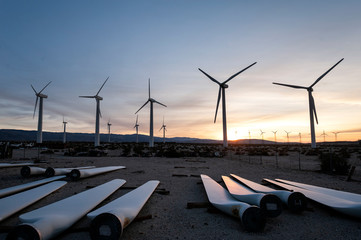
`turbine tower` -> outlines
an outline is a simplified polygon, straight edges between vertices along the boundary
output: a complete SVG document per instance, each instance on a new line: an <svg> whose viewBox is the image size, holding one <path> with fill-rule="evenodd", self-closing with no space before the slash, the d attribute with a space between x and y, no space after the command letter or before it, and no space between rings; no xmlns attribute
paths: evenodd
<svg viewBox="0 0 361 240"><path fill-rule="evenodd" d="M66 126L67 122L65 122L64 117L63 115L63 130L64 128L63 133L63 142L65 145L66 141Z"/></svg>
<svg viewBox="0 0 361 240"><path fill-rule="evenodd" d="M312 148L316 148L316 141L314 123L314 116L316 120L317 125L318 123L314 99L312 95L313 87L327 74L342 61L343 61L343 58L339 61L323 74L312 84L308 87L303 86L291 85L287 84L277 83L274 82L273 84L289 87L299 89L305 89L308 91L309 105L310 124L311 132L311 146Z"/></svg>
<svg viewBox="0 0 361 240"><path fill-rule="evenodd" d="M166 125L164 123L164 116L163 118L163 122L162 126L159 131L161 131L163 128L163 145L165 142L165 131L168 131L166 129Z"/></svg>
<svg viewBox="0 0 361 240"><path fill-rule="evenodd" d="M110 128L112 124L110 122L110 118L107 124L108 130L108 141L110 144L110 137L111 133Z"/></svg>
<svg viewBox="0 0 361 240"><path fill-rule="evenodd" d="M78 97L85 98L94 98L96 101L96 114L95 131L95 147L99 146L100 144L99 124L99 119L101 116L100 105L100 101L104 99L99 95L99 94L105 84L109 78L109 76L104 82L96 94L97 95L91 96L80 96Z"/></svg>
<svg viewBox="0 0 361 240"><path fill-rule="evenodd" d="M241 73L257 63L258 62L254 62L254 63L250 65L244 69L235 74L230 77L225 81L221 83L215 79L199 68L198 69L204 74L212 81L218 84L219 86L219 90L217 103L214 121L214 124L216 121L218 108L219 106L220 99L222 96L222 112L223 132L223 147L227 147L228 146L227 137L227 130L226 111L226 104L225 93L225 89L228 88L227 82L228 82L235 77Z"/></svg>
<svg viewBox="0 0 361 240"><path fill-rule="evenodd" d="M138 119L138 114L136 118L136 124L135 122L134 128L136 128L136 143L138 143L138 126L139 128Z"/></svg>
<svg viewBox="0 0 361 240"><path fill-rule="evenodd" d="M150 132L149 147L154 147L154 143L153 128L153 103L156 103L165 107L167 107L167 106L159 102L152 98L151 99L150 88L150 78L148 81L148 93L149 95L148 99L145 103L135 114L137 114L149 101L150 105Z"/></svg>
<svg viewBox="0 0 361 240"><path fill-rule="evenodd" d="M41 91L37 92L33 86L31 84L31 87L35 93L36 97L35 108L34 107L33 119L35 116L35 114L37 106L38 100L40 99L39 103L39 107L38 124L37 139L37 143L42 143L42 131L43 113L43 99L48 97L47 95L43 94L42 93L45 88L52 82L50 81Z"/></svg>

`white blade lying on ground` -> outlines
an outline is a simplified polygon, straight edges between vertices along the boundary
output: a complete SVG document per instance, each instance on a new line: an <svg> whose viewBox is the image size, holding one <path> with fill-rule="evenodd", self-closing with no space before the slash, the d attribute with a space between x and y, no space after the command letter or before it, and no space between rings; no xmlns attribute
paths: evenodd
<svg viewBox="0 0 361 240"><path fill-rule="evenodd" d="M361 195L359 194L352 193L343 191L336 190L312 185L300 183L286 180L278 179L275 180L281 182L291 185L292 185L309 190L322 193L325 194L330 195L334 197L345 199L350 201L359 202L361 203Z"/></svg>
<svg viewBox="0 0 361 240"><path fill-rule="evenodd" d="M291 191L298 191L303 193L306 197L322 204L325 205L345 214L356 217L361 218L361 203L359 202L348 201L348 200L335 197L321 193L312 191L294 186L279 182L267 179L263 180L273 184Z"/></svg>
<svg viewBox="0 0 361 240"><path fill-rule="evenodd" d="M156 180L153 180L146 183L132 191L119 198L100 208L86 215L88 218L92 219L90 230L90 234L92 239L120 239L124 228L128 226L132 222L154 191L160 182Z"/></svg>
<svg viewBox="0 0 361 240"><path fill-rule="evenodd" d="M248 231L260 231L264 229L265 225L265 216L258 207L254 206L250 206L249 204L237 201L230 195L228 191L211 178L209 176L201 174L201 178L209 200L212 205L223 212L232 216L240 219L244 227Z"/></svg>
<svg viewBox="0 0 361 240"><path fill-rule="evenodd" d="M32 176L45 174L46 169L44 168L29 166L26 166L22 167L20 172L23 177L28 177Z"/></svg>
<svg viewBox="0 0 361 240"><path fill-rule="evenodd" d="M302 193L298 192L292 192L281 190L276 190L268 187L248 180L240 177L234 174L231 174L232 177L257 192L264 193L268 193L273 194L280 198L283 203L287 205L287 206L292 212L299 213L305 210L307 205L307 201L305 196Z"/></svg>
<svg viewBox="0 0 361 240"><path fill-rule="evenodd" d="M0 163L0 168L15 167L25 166L32 165L36 165L33 163Z"/></svg>
<svg viewBox="0 0 361 240"><path fill-rule="evenodd" d="M59 234L71 226L115 191L127 181L120 179L116 179L91 189L72 196L30 212L20 215L20 221L24 223L16 227L7 237L8 240L31 239L47 240L52 238Z"/></svg>
<svg viewBox="0 0 361 240"><path fill-rule="evenodd" d="M64 186L68 182L64 181L55 181L39 187L29 190L16 194L0 199L0 221L1 221L15 213L32 204L48 195L53 192Z"/></svg>
<svg viewBox="0 0 361 240"><path fill-rule="evenodd" d="M117 170L127 168L124 166L109 166L107 167L103 167L87 169L74 169L70 172L70 176L72 180L76 180L93 176L104 173Z"/></svg>
<svg viewBox="0 0 361 240"><path fill-rule="evenodd" d="M228 190L233 197L242 202L248 203L254 205L259 206L261 210L265 213L267 217L275 217L279 216L282 212L282 203L280 199L276 196L272 194L257 193L253 191L247 187L237 182L226 176L221 176Z"/></svg>
<svg viewBox="0 0 361 240"><path fill-rule="evenodd" d="M18 192L23 191L27 189L41 185L47 183L64 178L66 177L64 176L57 176L55 177L49 178L31 182L29 183L24 184L10 187L5 189L1 189L0 192L0 197L4 197Z"/></svg>
<svg viewBox="0 0 361 240"><path fill-rule="evenodd" d="M86 167L82 167L64 168L56 168L48 167L45 172L46 177L50 177L60 175L64 175L68 174L74 169L84 169L95 168L95 166L84 166Z"/></svg>

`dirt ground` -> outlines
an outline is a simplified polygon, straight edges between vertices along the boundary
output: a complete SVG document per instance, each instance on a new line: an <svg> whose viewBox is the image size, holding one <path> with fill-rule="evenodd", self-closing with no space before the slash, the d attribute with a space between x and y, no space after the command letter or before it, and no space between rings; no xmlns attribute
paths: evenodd
<svg viewBox="0 0 361 240"><path fill-rule="evenodd" d="M259 233L252 233L245 231L241 225L240 220L216 211L210 207L188 209L186 204L197 202L208 202L207 197L199 175L205 173L217 181L221 181L221 176L233 173L250 180L261 183L262 178L279 178L361 194L361 176L358 171L361 167L357 159L353 159L356 170L353 181L346 181L346 176L332 175L317 172L320 164L316 156L300 156L296 153L292 153L288 156L262 156L231 155L220 158L206 158L196 157L174 158L146 157L121 157L118 151L114 150L108 152L108 157L74 157L64 156L62 152L40 156L45 162L39 163L39 167L45 167L116 166L121 165L127 168L77 181L70 181L62 188L20 212L0 222L0 239L5 239L8 230L20 223L17 217L22 214L81 192L114 179L126 179L126 184L98 206L103 205L129 192L132 187L136 187L150 180L159 180L160 184L138 216L145 219L135 221L126 228L121 239L251 239L355 239L360 239L361 233L361 220L349 217L336 212L315 202L309 201L307 210L301 214L293 214L285 208L280 216L276 218L268 219L264 231ZM42 176L25 178L20 175L20 168L0 168L0 189L44 178ZM88 232L89 221L85 216L70 229L56 239L90 239ZM20 150L16 150L11 161L22 162L21 158L24 153ZM36 151L27 150L27 156L36 156ZM8 162L11 160L1 160L0 162Z"/></svg>

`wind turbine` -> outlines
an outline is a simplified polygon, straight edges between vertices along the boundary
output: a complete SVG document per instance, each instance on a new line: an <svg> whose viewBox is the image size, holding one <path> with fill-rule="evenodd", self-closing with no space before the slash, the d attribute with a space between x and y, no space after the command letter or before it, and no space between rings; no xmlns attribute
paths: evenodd
<svg viewBox="0 0 361 240"><path fill-rule="evenodd" d="M110 144L110 137L111 133L110 128L112 124L110 122L110 118L107 124L108 128L108 141Z"/></svg>
<svg viewBox="0 0 361 240"><path fill-rule="evenodd" d="M159 102L152 98L151 99L150 88L150 78L148 81L148 91L149 95L148 99L145 103L135 114L137 114L149 101L150 105L150 132L149 147L154 147L154 143L153 128L153 103L156 103L165 107L167 107L167 106Z"/></svg>
<svg viewBox="0 0 361 240"><path fill-rule="evenodd" d="M223 146L226 147L228 146L227 137L227 131L226 112L226 104L225 93L225 89L228 88L227 82L228 82L235 77L241 73L257 63L258 62L254 62L254 63L245 68L237 73L228 78L227 80L221 83L215 79L199 68L198 69L204 74L212 81L218 84L219 86L219 90L217 103L214 121L214 124L216 121L218 108L219 106L220 99L222 96L222 112L223 132Z"/></svg>
<svg viewBox="0 0 361 240"><path fill-rule="evenodd" d="M66 143L66 126L67 122L65 122L64 117L63 115L63 129L64 127L63 134L63 143Z"/></svg>
<svg viewBox="0 0 361 240"><path fill-rule="evenodd" d="M261 131L263 130L260 130L261 134L260 134L262 137L262 145L264 142L264 134L265 132Z"/></svg>
<svg viewBox="0 0 361 240"><path fill-rule="evenodd" d="M138 116L137 114L136 122L134 128L136 128L136 143L138 143L138 126L139 128L138 120Z"/></svg>
<svg viewBox="0 0 361 240"><path fill-rule="evenodd" d="M341 133L339 132L332 132L335 136L335 142L337 142L337 137L338 133Z"/></svg>
<svg viewBox="0 0 361 240"><path fill-rule="evenodd" d="M163 145L165 142L165 131L168 131L166 129L166 125L164 123L164 116L163 118L163 122L162 126L159 131L161 131L163 128Z"/></svg>
<svg viewBox="0 0 361 240"><path fill-rule="evenodd" d="M97 95L91 96L80 96L78 97L85 98L94 98L96 101L96 114L95 131L95 147L99 146L100 144L99 126L99 117L101 117L100 105L100 101L104 99L99 95L99 94L105 84L109 78L109 76L104 82L96 94Z"/></svg>
<svg viewBox="0 0 361 240"><path fill-rule="evenodd" d="M328 136L323 129L323 133L319 136L323 136L324 141L325 143L325 136Z"/></svg>
<svg viewBox="0 0 361 240"><path fill-rule="evenodd" d="M251 133L249 129L248 133L249 137L249 145L251 142Z"/></svg>
<svg viewBox="0 0 361 240"><path fill-rule="evenodd" d="M310 126L311 130L311 146L312 148L316 148L316 141L314 123L314 115L316 119L316 123L318 124L318 122L315 105L314 99L312 95L313 87L327 74L342 61L343 61L343 58L339 61L317 79L316 80L315 82L308 87L293 85L279 83L275 83L275 81L273 84L289 87L299 89L305 89L308 91L309 103Z"/></svg>
<svg viewBox="0 0 361 240"><path fill-rule="evenodd" d="M275 145L277 143L277 139L276 135L278 130L274 131L271 131L274 133L274 137Z"/></svg>
<svg viewBox="0 0 361 240"><path fill-rule="evenodd" d="M50 81L41 91L37 92L33 86L31 84L31 87L35 93L36 97L35 108L34 107L33 119L35 116L35 114L37 106L38 100L40 99L39 103L39 107L38 124L37 139L37 143L42 143L42 131L43 113L43 99L48 97L47 95L43 94L42 93L45 88L52 82Z"/></svg>
<svg viewBox="0 0 361 240"><path fill-rule="evenodd" d="M289 145L289 133L290 133L292 132L288 132L284 130L287 135L287 141Z"/></svg>

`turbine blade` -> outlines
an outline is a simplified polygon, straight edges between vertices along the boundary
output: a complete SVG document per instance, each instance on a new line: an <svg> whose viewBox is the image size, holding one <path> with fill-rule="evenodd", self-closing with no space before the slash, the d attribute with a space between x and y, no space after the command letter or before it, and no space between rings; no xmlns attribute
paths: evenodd
<svg viewBox="0 0 361 240"><path fill-rule="evenodd" d="M342 61L345 59L343 58L334 65L327 71L316 80L310 87L311 88L315 85L327 74L335 67Z"/></svg>
<svg viewBox="0 0 361 240"><path fill-rule="evenodd" d="M216 83L220 85L222 83L219 82L215 79L199 68L198 68L202 73L206 75L209 79Z"/></svg>
<svg viewBox="0 0 361 240"><path fill-rule="evenodd" d="M314 114L316 122L318 125L318 120L316 111L315 102L313 97L311 93L311 101L312 111L311 109L312 114Z"/></svg>
<svg viewBox="0 0 361 240"><path fill-rule="evenodd" d="M221 84L225 84L238 75L243 72L257 63L258 62L254 62L254 63L245 68L237 73L233 75L225 81Z"/></svg>
<svg viewBox="0 0 361 240"><path fill-rule="evenodd" d="M214 123L216 122L217 114L220 101L221 95L221 87L220 85L219 90L217 102L216 110L215 114Z"/></svg>
<svg viewBox="0 0 361 240"><path fill-rule="evenodd" d="M37 96L37 94L38 94L33 86L31 84L31 87Z"/></svg>
<svg viewBox="0 0 361 240"><path fill-rule="evenodd" d="M159 104L165 107L167 107L167 106L155 100L154 101L154 102Z"/></svg>
<svg viewBox="0 0 361 240"><path fill-rule="evenodd" d="M38 93L40 94L52 81L51 81Z"/></svg>
<svg viewBox="0 0 361 240"><path fill-rule="evenodd" d="M150 100L146 101L144 105L137 111L134 113L137 114L149 101Z"/></svg>
<svg viewBox="0 0 361 240"><path fill-rule="evenodd" d="M78 96L81 98L95 98L95 96Z"/></svg>
<svg viewBox="0 0 361 240"><path fill-rule="evenodd" d="M34 109L33 118L35 117L36 107L37 109L38 98L39 98L37 95Z"/></svg>
<svg viewBox="0 0 361 240"><path fill-rule="evenodd" d="M99 109L99 114L102 119L102 116L100 108Z"/></svg>
<svg viewBox="0 0 361 240"><path fill-rule="evenodd" d="M149 95L148 93L149 99L151 95L150 92L150 77L148 80L148 91Z"/></svg>
<svg viewBox="0 0 361 240"><path fill-rule="evenodd" d="M289 87L293 88L302 89L309 89L307 87L294 85L279 83L273 82L273 84L278 85Z"/></svg>
<svg viewBox="0 0 361 240"><path fill-rule="evenodd" d="M138 123L138 114L136 120L136 126Z"/></svg>
<svg viewBox="0 0 361 240"><path fill-rule="evenodd" d="M98 95L107 81L108 81L109 77L110 76L108 76L104 83L103 83L101 87L95 96L99 96Z"/></svg>

